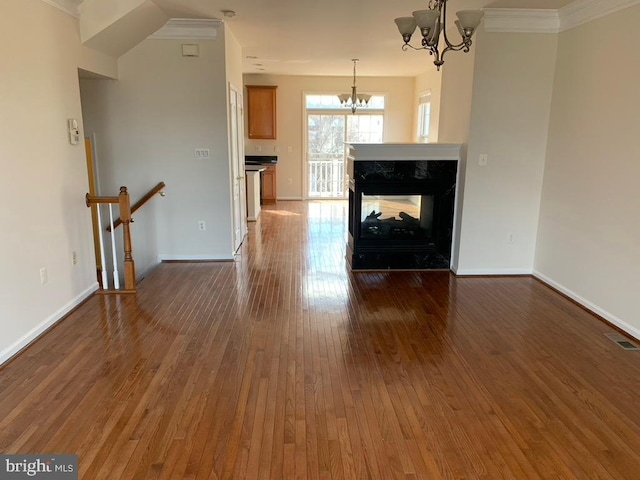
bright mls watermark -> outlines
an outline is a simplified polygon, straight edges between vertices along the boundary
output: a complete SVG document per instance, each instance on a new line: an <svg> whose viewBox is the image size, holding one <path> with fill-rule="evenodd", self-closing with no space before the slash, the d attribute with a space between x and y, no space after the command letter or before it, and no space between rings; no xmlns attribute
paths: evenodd
<svg viewBox="0 0 640 480"><path fill-rule="evenodd" d="M0 454L0 480L36 479L59 480L78 480L78 455L4 455Z"/></svg>

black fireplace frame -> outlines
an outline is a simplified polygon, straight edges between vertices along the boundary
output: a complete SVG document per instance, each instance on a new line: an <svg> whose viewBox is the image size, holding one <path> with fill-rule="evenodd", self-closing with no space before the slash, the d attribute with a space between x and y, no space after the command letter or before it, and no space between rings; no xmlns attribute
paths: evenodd
<svg viewBox="0 0 640 480"><path fill-rule="evenodd" d="M349 179L348 201L349 199L347 258L353 270L380 270L385 269L424 270L437 270L450 269L454 223L455 195L457 172L457 162L445 160L413 160L355 161L349 157L347 168ZM401 238L394 241L363 238L361 226L362 218L362 195L433 195L433 235L425 239L415 240Z"/></svg>

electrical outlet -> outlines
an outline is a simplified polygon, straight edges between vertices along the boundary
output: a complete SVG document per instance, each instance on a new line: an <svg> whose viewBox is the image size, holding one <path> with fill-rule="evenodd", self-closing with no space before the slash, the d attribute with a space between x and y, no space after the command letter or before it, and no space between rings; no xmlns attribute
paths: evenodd
<svg viewBox="0 0 640 480"><path fill-rule="evenodd" d="M479 166L486 166L488 161L488 155L486 154L480 154L479 156L479 160L478 162Z"/></svg>
<svg viewBox="0 0 640 480"><path fill-rule="evenodd" d="M255 146L255 151L257 152L261 152L262 150L262 146L258 145Z"/></svg>
<svg viewBox="0 0 640 480"><path fill-rule="evenodd" d="M198 227L200 231L205 231L206 229L206 225L205 221L201 220L198 223Z"/></svg>
<svg viewBox="0 0 640 480"><path fill-rule="evenodd" d="M274 146L274 151L275 153L279 153L280 151L280 147L278 146Z"/></svg>
<svg viewBox="0 0 640 480"><path fill-rule="evenodd" d="M71 256L72 258L72 266L76 266L78 262L78 258L77 253L76 251L73 251Z"/></svg>
<svg viewBox="0 0 640 480"><path fill-rule="evenodd" d="M42 267L41 269L40 267L40 279L41 285L44 285L48 283L48 272L46 267Z"/></svg>
<svg viewBox="0 0 640 480"><path fill-rule="evenodd" d="M293 151L293 150L292 146L288 146L287 149L288 153L292 153Z"/></svg>
<svg viewBox="0 0 640 480"><path fill-rule="evenodd" d="M291 185L292 185L292 178L288 178L288 184Z"/></svg>

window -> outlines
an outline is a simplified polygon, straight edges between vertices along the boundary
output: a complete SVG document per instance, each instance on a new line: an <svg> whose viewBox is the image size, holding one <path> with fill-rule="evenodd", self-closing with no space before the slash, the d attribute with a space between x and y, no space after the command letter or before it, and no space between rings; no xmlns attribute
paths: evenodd
<svg viewBox="0 0 640 480"><path fill-rule="evenodd" d="M312 198L345 198L347 186L346 179L346 144L350 142L379 143L383 142L384 112L385 97L381 95L373 95L368 106L357 109L353 115L350 108L341 106L337 95L306 95L305 101L307 121L306 144L306 167L307 197Z"/></svg>
<svg viewBox="0 0 640 480"><path fill-rule="evenodd" d="M428 143L429 141L431 109L431 92L429 91L419 96L418 117L418 141L424 143Z"/></svg>

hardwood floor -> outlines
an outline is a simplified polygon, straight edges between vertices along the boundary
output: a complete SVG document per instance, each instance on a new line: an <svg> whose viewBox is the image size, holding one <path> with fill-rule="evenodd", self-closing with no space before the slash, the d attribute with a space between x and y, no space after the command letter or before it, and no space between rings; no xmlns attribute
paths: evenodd
<svg viewBox="0 0 640 480"><path fill-rule="evenodd" d="M457 278L446 272L349 273L344 258L346 204L342 202L281 202L265 209L234 263L163 264L142 282L136 296L95 296L0 371L0 453L78 453L81 479L430 479L640 479L640 352L625 352L603 335L613 329L532 278Z"/></svg>

